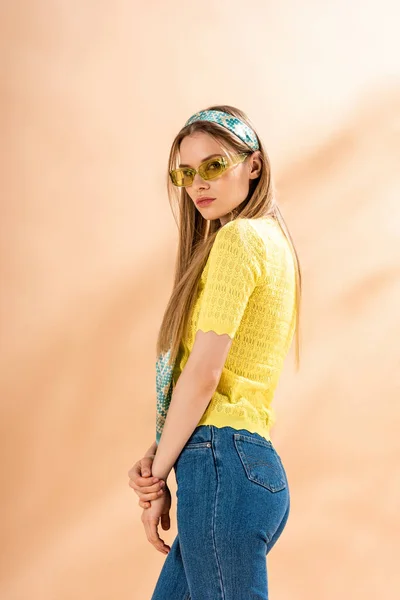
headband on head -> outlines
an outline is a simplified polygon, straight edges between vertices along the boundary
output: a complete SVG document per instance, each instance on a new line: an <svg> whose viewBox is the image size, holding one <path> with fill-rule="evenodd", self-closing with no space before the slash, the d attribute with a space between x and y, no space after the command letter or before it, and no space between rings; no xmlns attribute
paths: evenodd
<svg viewBox="0 0 400 600"><path fill-rule="evenodd" d="M259 144L255 133L248 125L238 118L228 113L217 110L205 110L196 113L184 124L186 126L196 121L208 121L216 123L224 127L232 132L244 142L248 144L252 149L254 151L259 149Z"/></svg>

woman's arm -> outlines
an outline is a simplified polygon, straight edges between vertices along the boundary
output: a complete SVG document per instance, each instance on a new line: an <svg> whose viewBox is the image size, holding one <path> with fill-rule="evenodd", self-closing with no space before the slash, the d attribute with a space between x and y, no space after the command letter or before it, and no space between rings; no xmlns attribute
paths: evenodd
<svg viewBox="0 0 400 600"><path fill-rule="evenodd" d="M198 331L195 340L191 353L173 390L171 399L158 448L152 466L152 476L166 480L184 446L198 424L216 389L232 342L231 338L227 334L219 335L213 331Z"/></svg>
<svg viewBox="0 0 400 600"><path fill-rule="evenodd" d="M155 456L157 449L157 443L155 440L152 445L150 447L146 452L144 456L144 457L148 457Z"/></svg>

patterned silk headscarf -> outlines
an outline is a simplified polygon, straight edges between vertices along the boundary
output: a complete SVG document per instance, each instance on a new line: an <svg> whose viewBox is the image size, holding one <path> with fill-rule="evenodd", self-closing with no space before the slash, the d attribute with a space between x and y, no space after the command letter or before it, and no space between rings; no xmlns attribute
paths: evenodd
<svg viewBox="0 0 400 600"><path fill-rule="evenodd" d="M173 381L173 370L174 366L169 365L168 361L171 354L171 348L165 353L160 353L156 361L156 405L156 442L159 443L170 403L172 395Z"/></svg>
<svg viewBox="0 0 400 600"><path fill-rule="evenodd" d="M174 365L167 364L171 354L171 348L165 353L160 353L156 361L156 442L159 443L170 403L172 395L173 385L173 375ZM216 123L226 128L238 137L244 142L254 151L259 149L259 143L255 132L245 123L238 118L226 112L215 110L206 110L195 113L185 124L186 126L196 121L207 121Z"/></svg>
<svg viewBox="0 0 400 600"><path fill-rule="evenodd" d="M224 127L232 132L250 147L254 151L259 149L259 144L258 139L254 131L245 123L237 117L225 112L217 110L205 110L194 114L193 116L189 118L185 125L186 126L196 121L208 121L216 123Z"/></svg>

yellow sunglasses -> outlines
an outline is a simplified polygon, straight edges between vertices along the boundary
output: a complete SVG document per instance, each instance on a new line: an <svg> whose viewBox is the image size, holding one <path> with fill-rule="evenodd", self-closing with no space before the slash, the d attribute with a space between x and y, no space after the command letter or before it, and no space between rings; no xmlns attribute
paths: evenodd
<svg viewBox="0 0 400 600"><path fill-rule="evenodd" d="M197 172L205 180L215 179L221 176L229 167L244 161L246 157L251 153L247 152L238 154L234 155L230 158L223 156L217 156L207 160L200 164L197 170L190 167L184 167L171 170L169 174L172 182L175 186L182 187L187 187L192 185Z"/></svg>

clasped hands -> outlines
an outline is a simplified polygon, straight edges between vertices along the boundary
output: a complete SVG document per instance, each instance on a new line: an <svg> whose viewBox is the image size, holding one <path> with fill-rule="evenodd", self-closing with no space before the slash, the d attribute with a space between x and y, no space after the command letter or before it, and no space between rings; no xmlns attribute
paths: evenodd
<svg viewBox="0 0 400 600"><path fill-rule="evenodd" d="M139 504L143 509L141 518L148 541L159 551L165 554L169 553L170 548L159 535L158 530L159 522L164 530L170 529L170 517L169 513L171 505L171 493L165 481L157 478L153 478L151 472L154 455L144 457L135 463L133 467L128 471L129 481L129 485L136 493L139 497Z"/></svg>

